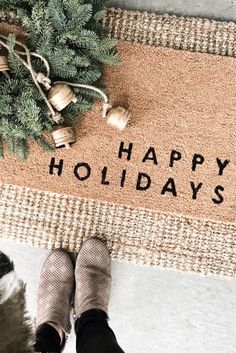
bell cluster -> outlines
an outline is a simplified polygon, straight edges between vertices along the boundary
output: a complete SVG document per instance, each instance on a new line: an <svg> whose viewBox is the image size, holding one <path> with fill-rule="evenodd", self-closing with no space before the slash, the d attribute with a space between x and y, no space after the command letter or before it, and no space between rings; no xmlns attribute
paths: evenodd
<svg viewBox="0 0 236 353"><path fill-rule="evenodd" d="M123 107L120 106L116 107L112 107L105 93L99 89L95 87L87 85L76 84L68 82L61 82L59 81L52 84L50 78L41 73L35 73L30 65L29 67L35 83L49 108L49 113L56 124L52 132L52 137L56 148L60 148L64 147L68 149L76 142L76 135L74 130L72 127L64 125L64 119L60 113L64 109L70 104L78 101L76 94L69 86L82 87L93 90L99 93L104 98L103 109L103 117L106 118L107 123L113 127L121 131L124 130L128 123L131 115L129 111ZM9 73L10 69L7 58L6 56L0 56L0 72L6 76L10 81L10 77ZM27 66L28 63L22 62ZM40 83L43 87L43 90L40 85ZM41 57L45 62L46 60ZM47 93L43 92L47 90ZM47 64L49 69L48 62Z"/></svg>
<svg viewBox="0 0 236 353"><path fill-rule="evenodd" d="M9 24L19 25L20 23L20 19L15 10L10 10L12 11L6 12L0 11L0 22L5 22Z"/></svg>

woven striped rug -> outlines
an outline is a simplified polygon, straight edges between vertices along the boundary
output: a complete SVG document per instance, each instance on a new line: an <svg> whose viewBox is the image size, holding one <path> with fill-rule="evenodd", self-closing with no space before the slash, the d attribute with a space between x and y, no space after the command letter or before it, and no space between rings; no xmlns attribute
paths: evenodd
<svg viewBox="0 0 236 353"><path fill-rule="evenodd" d="M129 105L133 117L131 125L121 134L104 125L104 121L98 118L101 108L98 103L93 112L83 116L77 127L78 143L69 151L57 151L51 155L43 152L33 144L29 161L23 164L10 155L1 161L0 235L21 242L48 249L61 247L78 253L82 242L87 238L96 235L107 240L113 258L148 265L155 265L186 271L227 276L236 276L236 248L235 123L236 109L235 88L236 24L205 19L160 15L113 9L109 9L105 22L109 28L111 36L119 40L119 50L123 64L118 68L108 68L105 73L105 80L114 102Z"/></svg>

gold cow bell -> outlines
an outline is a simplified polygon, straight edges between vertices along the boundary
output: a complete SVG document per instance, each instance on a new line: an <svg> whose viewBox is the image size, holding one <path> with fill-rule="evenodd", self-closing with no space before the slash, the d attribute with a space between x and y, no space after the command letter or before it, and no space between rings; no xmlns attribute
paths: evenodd
<svg viewBox="0 0 236 353"><path fill-rule="evenodd" d="M63 125L58 125L53 129L52 133L52 137L56 148L61 148L65 147L66 149L70 149L71 145L75 143L76 143L76 136L73 128L71 127L67 127Z"/></svg>
<svg viewBox="0 0 236 353"><path fill-rule="evenodd" d="M8 63L8 61L7 57L3 56L0 56L0 72L3 72L1 73L5 74L7 73L5 72L10 70Z"/></svg>
<svg viewBox="0 0 236 353"><path fill-rule="evenodd" d="M121 131L125 129L126 125L127 125L131 115L129 111L126 109L122 107L118 106L118 107L110 109L107 114L106 116L107 122L110 125Z"/></svg>
<svg viewBox="0 0 236 353"><path fill-rule="evenodd" d="M72 89L66 84L59 84L59 83L50 88L48 95L49 102L55 107L57 111L61 111L72 102L75 103L77 102L77 98L76 95Z"/></svg>

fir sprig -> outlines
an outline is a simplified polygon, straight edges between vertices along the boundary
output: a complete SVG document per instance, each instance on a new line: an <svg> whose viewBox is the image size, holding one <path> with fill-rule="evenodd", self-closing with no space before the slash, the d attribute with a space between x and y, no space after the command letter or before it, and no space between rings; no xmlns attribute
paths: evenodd
<svg viewBox="0 0 236 353"><path fill-rule="evenodd" d="M0 11L15 9L20 18L21 24L27 36L27 45L33 51L44 56L50 62L52 80L67 80L74 83L93 84L99 84L103 69L102 64L117 64L116 41L107 38L107 30L103 26L101 22L106 12L107 0L0 0ZM44 131L50 131L54 123L49 116L45 105L34 84L29 72L13 54L14 38L11 37L8 41L12 49L9 53L8 57L10 68L11 81L6 80L2 74L0 78L0 156L3 156L3 141L7 139L10 152L15 153L22 159L27 158L29 151L28 140L33 139L46 150L52 150L51 146L43 136ZM66 122L73 123L78 120L80 112L91 110L95 94L84 89L76 89L78 100L77 104L72 104L62 112ZM43 67L40 60L33 60L33 65L36 72L42 71Z"/></svg>

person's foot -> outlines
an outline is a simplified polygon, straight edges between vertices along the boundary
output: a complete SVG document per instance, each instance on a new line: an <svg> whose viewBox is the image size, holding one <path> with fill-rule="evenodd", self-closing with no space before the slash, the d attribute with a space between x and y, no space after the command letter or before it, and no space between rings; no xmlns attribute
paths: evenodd
<svg viewBox="0 0 236 353"><path fill-rule="evenodd" d="M84 243L81 249L76 262L75 275L76 286L75 295L75 311L76 317L78 317L87 310L94 309L100 310L108 314L108 306L111 289L111 262L108 249L103 241L97 238L91 238Z"/></svg>
<svg viewBox="0 0 236 353"><path fill-rule="evenodd" d="M66 252L59 250L55 250L50 254L45 263L42 270L38 292L36 326L38 327L45 323L51 323L53 327L58 327L63 330L63 332L68 334L71 328L70 319L71 302L74 286L74 269L73 264L69 256Z"/></svg>

